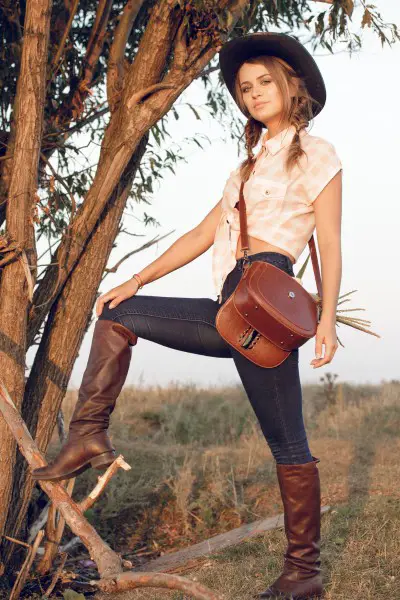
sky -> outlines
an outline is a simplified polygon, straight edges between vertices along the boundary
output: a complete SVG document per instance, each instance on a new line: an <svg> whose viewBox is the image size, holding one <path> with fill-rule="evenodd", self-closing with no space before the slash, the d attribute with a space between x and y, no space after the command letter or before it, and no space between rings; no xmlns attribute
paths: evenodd
<svg viewBox="0 0 400 600"><path fill-rule="evenodd" d="M327 371L338 375L337 382L374 383L399 378L399 359L395 352L400 334L398 311L400 287L397 269L400 215L398 175L400 127L398 114L400 86L397 75L400 62L400 43L382 48L378 35L363 29L363 50L351 56L337 43L334 56L320 48L314 55L326 83L328 101L309 132L325 138L334 144L343 164L342 252L343 265L341 293L357 289L347 307L367 309L356 315L372 321L372 330L380 334L381 339L342 325L336 330L344 346L339 346L332 362L315 370L309 363L314 358L315 340L310 340L299 349L301 383L318 383ZM174 230L166 239L127 260L116 273L107 276L100 288L102 294L122 283L160 256L175 240L198 224L219 200L228 176L244 157L243 148L238 155L238 144L230 140L220 124L202 112L203 120L196 120L190 108L180 107L180 120L170 119L169 131L179 143L187 136L208 136L211 143L205 143L203 150L191 143L185 156L187 160L177 166L176 175L166 171L154 194L151 207L139 207L136 215L128 209L123 216L125 229L146 234L139 242L127 235L120 236L109 260L109 266L144 241ZM206 357L173 350L142 339L134 348L126 384L143 385L167 385L171 382L190 383L206 386L240 383L232 360ZM216 298L211 276L211 249L187 265L148 285L138 292L146 295ZM86 366L95 322L95 318L84 339L70 379L69 388L78 389ZM400 24L400 4L395 0L376 1L384 21ZM195 80L181 97L179 102L190 102L200 108L205 98L203 84ZM144 210L156 218L162 226L140 228L137 217ZM311 263L309 263L303 281L305 289L316 292ZM308 253L306 248L293 269L300 268ZM318 2L320 10L326 6Z"/></svg>

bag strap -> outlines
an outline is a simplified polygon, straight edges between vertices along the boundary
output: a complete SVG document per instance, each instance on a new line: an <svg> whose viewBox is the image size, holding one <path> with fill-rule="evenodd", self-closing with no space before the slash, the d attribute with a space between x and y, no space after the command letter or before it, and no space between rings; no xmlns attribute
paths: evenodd
<svg viewBox="0 0 400 600"><path fill-rule="evenodd" d="M241 251L244 252L244 256L247 260L247 253L249 249L248 233L247 228L247 223L246 208L243 191L244 183L242 180L240 187L239 200L239 214L240 222L241 244ZM322 301L322 284L317 251L314 236L313 234L308 242L311 258L318 294Z"/></svg>

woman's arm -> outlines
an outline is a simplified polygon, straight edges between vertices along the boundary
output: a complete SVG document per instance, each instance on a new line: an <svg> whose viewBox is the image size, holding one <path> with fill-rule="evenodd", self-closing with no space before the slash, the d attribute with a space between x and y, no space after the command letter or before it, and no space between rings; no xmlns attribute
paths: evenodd
<svg viewBox="0 0 400 600"><path fill-rule="evenodd" d="M195 228L183 235L177 240L159 257L138 273L144 284L152 282L173 271L189 263L209 249L214 241L216 229L221 216L221 199L217 204Z"/></svg>
<svg viewBox="0 0 400 600"><path fill-rule="evenodd" d="M317 359L312 359L311 363L314 367L319 367L331 361L338 346L335 327L336 323L336 315L342 272L341 240L342 190L342 171L339 171L330 181L319 195L314 204L317 238L321 262L322 293L323 297L321 317L317 332L315 348ZM325 344L325 356L322 355L322 344Z"/></svg>
<svg viewBox="0 0 400 600"><path fill-rule="evenodd" d="M341 224L342 202L342 171L339 171L330 181L323 190L315 201L314 204L317 238L321 261L322 292L323 294L323 308L321 318L334 323L336 322L336 312L342 272L341 247Z"/></svg>
<svg viewBox="0 0 400 600"><path fill-rule="evenodd" d="M197 226L182 236L168 248L168 250L139 273L144 284L153 281L190 262L203 253L213 244L216 230L221 214L221 199L217 204ZM109 308L113 309L123 301L131 297L137 293L139 285L137 278L133 277L124 283L112 289L98 298L96 304L96 314L98 318L101 314L105 303L110 301Z"/></svg>

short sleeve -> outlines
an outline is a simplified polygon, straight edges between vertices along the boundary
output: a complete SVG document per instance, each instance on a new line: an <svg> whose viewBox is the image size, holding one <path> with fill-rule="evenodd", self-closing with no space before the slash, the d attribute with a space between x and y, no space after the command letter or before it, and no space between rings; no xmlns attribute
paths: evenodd
<svg viewBox="0 0 400 600"><path fill-rule="evenodd" d="M303 185L305 193L305 197L307 205L311 205L316 199L329 182L342 168L342 164L340 159L333 144L322 138L315 138L315 142L311 148L307 149L308 162L303 177Z"/></svg>
<svg viewBox="0 0 400 600"><path fill-rule="evenodd" d="M239 171L239 167L230 172L229 176L226 182L223 190L222 199L222 207L225 208L234 206L238 198L239 190L239 176L238 178Z"/></svg>

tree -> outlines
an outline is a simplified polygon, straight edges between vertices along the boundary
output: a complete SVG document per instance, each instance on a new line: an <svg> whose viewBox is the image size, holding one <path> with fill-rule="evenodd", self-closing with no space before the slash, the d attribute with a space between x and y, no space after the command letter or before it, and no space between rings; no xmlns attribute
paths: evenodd
<svg viewBox="0 0 400 600"><path fill-rule="evenodd" d="M349 52L361 48L361 37L349 29L354 7L353 0L324 0L324 11L316 11L312 0L159 0L98 0L20 1L0 0L2 43L0 161L0 225L6 226L0 234L0 371L2 380L42 452L46 451L67 386L96 298L115 240L123 233L120 223L129 200L145 201L152 190L152 179L162 177L163 168L173 169L180 156L167 151L164 158L153 151L153 139L160 150L168 133L165 126L170 110L177 116L176 102L195 78L201 78L208 93L207 106L213 116L224 122L231 107L219 78L214 82L218 49L226 39L254 30L303 28L314 47L321 46L331 51L335 39L346 40ZM33 485L23 460L16 453L14 440L0 416L0 479L0 533L24 539L28 523L26 516ZM96 169L71 169L69 157L72 152L80 155L79 133L90 133L91 140L102 142ZM385 44L399 38L395 24L385 24L374 7L361 1L361 27L371 27ZM45 234L49 241L49 263L40 266L35 243ZM4 543L1 550L2 564L9 565L13 547ZM25 377L27 350L38 345L31 369ZM238 137L240 121L230 119L230 135ZM104 90L108 99L101 107Z"/></svg>

